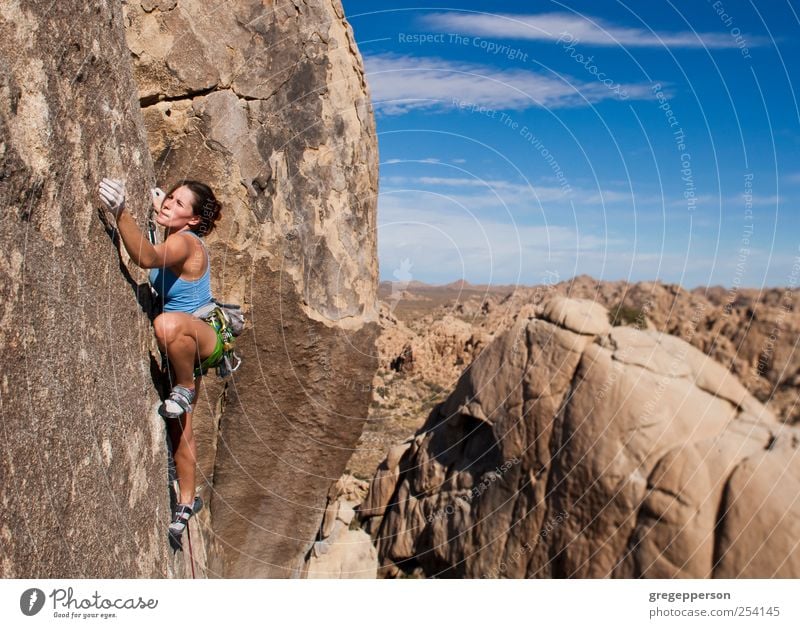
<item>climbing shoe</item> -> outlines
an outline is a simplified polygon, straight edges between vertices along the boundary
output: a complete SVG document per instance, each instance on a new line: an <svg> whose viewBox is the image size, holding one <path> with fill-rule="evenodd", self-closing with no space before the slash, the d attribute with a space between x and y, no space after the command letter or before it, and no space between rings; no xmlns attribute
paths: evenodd
<svg viewBox="0 0 800 628"><path fill-rule="evenodd" d="M161 416L167 419L173 419L181 417L183 414L191 410L191 406L194 400L194 389L190 389L180 385L176 385L172 390L167 398L162 403L158 411Z"/></svg>
<svg viewBox="0 0 800 628"><path fill-rule="evenodd" d="M195 514L201 510L203 506L203 500L197 495L194 500L193 504L177 504L172 521L169 526L168 531L170 544L174 551L182 550L182 536L188 525L189 519Z"/></svg>

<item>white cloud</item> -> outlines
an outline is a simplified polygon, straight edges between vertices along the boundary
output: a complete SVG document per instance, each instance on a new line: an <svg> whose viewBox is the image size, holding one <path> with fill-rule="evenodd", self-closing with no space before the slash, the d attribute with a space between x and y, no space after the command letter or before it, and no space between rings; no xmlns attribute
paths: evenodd
<svg viewBox="0 0 800 628"><path fill-rule="evenodd" d="M413 190L429 188L456 188L460 190L483 190L483 194L471 192L467 194L456 195L448 194L449 198L462 202L465 206L475 208L497 207L503 203L510 206L538 207L539 203L559 202L567 207L570 201L585 208L589 205L601 207L606 204L621 203L632 205L633 197L631 191L596 188L569 187L569 193L562 186L518 183L506 180L494 179L485 180L477 178L463 177L446 177L424 176L411 177L384 175L381 180L382 185L395 186ZM653 203L661 200L651 195L638 194L636 198L637 203Z"/></svg>
<svg viewBox="0 0 800 628"><path fill-rule="evenodd" d="M785 204L786 198L775 195L763 196L753 195L749 200L753 206L758 206L775 207L779 205ZM736 205L741 206L748 200L743 193L736 201Z"/></svg>
<svg viewBox="0 0 800 628"><path fill-rule="evenodd" d="M483 194L472 192L463 195L447 193L448 197L460 202L466 206L478 209L489 207L496 207L502 204L511 205L517 205L521 204L533 206L538 202L555 201L569 202L568 196L562 187L519 184L503 180L483 180L474 178L422 176L413 178L397 177L386 177L385 182L391 185L403 185L414 189L435 187L454 188L461 190L468 188L476 188L485 192Z"/></svg>
<svg viewBox="0 0 800 628"><path fill-rule="evenodd" d="M528 15L446 12L429 15L423 18L426 25L437 30L475 36L535 40L565 41L576 40L583 44L606 46L652 47L657 46L703 48L737 48L737 43L729 33L702 33L691 31L664 33L653 32L645 28L621 27L596 18L565 13L548 13ZM750 47L764 43L761 38L748 35L747 40Z"/></svg>
<svg viewBox="0 0 800 628"><path fill-rule="evenodd" d="M388 164L413 163L421 163L436 164L441 163L441 159L433 157L428 157L420 159L418 158L410 159L404 159L392 158L387 160L381 163Z"/></svg>
<svg viewBox="0 0 800 628"><path fill-rule="evenodd" d="M478 219L467 212L442 212L426 203L421 206L407 198L395 198L383 196L380 204L378 237L380 261L384 274L405 259L410 259L416 269L415 278L431 281L467 278L471 281L497 282L497 277L503 277L502 283L515 281L529 270L525 266L548 250L561 254L576 253L578 244L574 231L565 227L521 226L501 222ZM581 243L587 247L594 242Z"/></svg>
<svg viewBox="0 0 800 628"><path fill-rule="evenodd" d="M473 283L514 284L535 284L547 281L547 272L555 272L562 280L583 272L599 278L616 279L636 275L636 279L653 278L664 261L672 269L681 267L675 254L654 252L641 244L636 247L630 238L604 237L584 228L560 225L528 225L481 218L465 210L442 210L442 201L429 194L427 200L403 195L381 194L378 215L379 222L378 243L382 278L392 279L392 271L410 262L413 269L411 278L432 283L443 283L463 278Z"/></svg>
<svg viewBox="0 0 800 628"><path fill-rule="evenodd" d="M711 209L720 207L724 210L731 208L743 208L748 200L743 193L739 195L721 197L714 194L701 194L696 196L694 202L697 207L703 206ZM756 195L752 195L748 202L754 207L775 207L780 205L784 205L790 200L786 196L768 195L762 196ZM688 201L682 197L669 201L668 205L672 207L687 207Z"/></svg>
<svg viewBox="0 0 800 628"><path fill-rule="evenodd" d="M384 114L401 114L413 109L470 109L477 115L498 115L501 110L521 110L535 106L551 108L588 105L607 99L619 99L621 92L631 99L652 98L650 86L643 84L624 84L613 90L599 81L585 82L565 76L561 78L518 69L499 69L495 67L449 61L432 58L389 55L371 55L364 58L369 83L375 107Z"/></svg>
<svg viewBox="0 0 800 628"><path fill-rule="evenodd" d="M606 207L599 206L600 189L572 187L573 204L566 203L560 188L535 185L531 186L500 179L482 181L464 176L392 177L383 177L378 214L378 243L382 278L392 278L392 272L406 259L413 263L412 278L431 283L444 283L462 278L474 283L507 284L511 283L534 284L546 281L545 272L555 272L563 279L585 273L597 278L679 282L686 286L719 283L729 286L736 276L741 232L736 230L731 237L720 233L717 218L703 222L699 216L692 217L685 208L662 215L661 198L638 196L635 212L628 193L622 190L601 190ZM754 285L767 263L754 247L743 278L743 285ZM716 259L705 258L709 251L695 243L708 238L722 237ZM770 275L775 275L775 259L770 263ZM532 194L532 190L539 192L541 205ZM645 200L659 201L648 208ZM714 267L713 281L707 276Z"/></svg>

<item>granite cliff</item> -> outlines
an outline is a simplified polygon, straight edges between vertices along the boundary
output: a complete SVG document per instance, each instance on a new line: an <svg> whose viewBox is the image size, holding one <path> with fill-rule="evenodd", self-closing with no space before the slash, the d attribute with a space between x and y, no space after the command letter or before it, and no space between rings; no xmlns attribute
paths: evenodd
<svg viewBox="0 0 800 628"><path fill-rule="evenodd" d="M376 241L377 148L373 116L359 54L338 0L272 4L252 1L222 3L165 1L60 3L46 9L34 2L4 3L0 25L2 73L0 199L8 214L3 220L0 289L4 303L2 339L10 367L4 371L2 397L7 456L2 461L3 544L12 548L0 568L5 577L122 577L187 575L185 559L169 560L165 531L169 516L163 424L154 412L160 385L143 273L128 262L97 210L96 183L105 175L127 180L130 210L143 226L149 209L148 188L188 177L208 181L224 204L223 220L210 239L215 297L244 304L250 324L238 344L245 366L224 384L208 376L196 412L201 494L208 505L192 523L198 574L228 577L288 577L301 575L328 505L328 495L359 439L370 396L358 383L371 380L375 367L377 262Z"/></svg>
<svg viewBox="0 0 800 628"><path fill-rule="evenodd" d="M143 216L153 172L124 38L120 5L100 2L67 2L50 5L34 2L12 2L0 6L0 204L5 210L0 226L0 288L3 322L0 334L5 360L2 377L3 455L0 459L0 538L4 549L0 573L4 577L154 577L166 575L169 563L165 533L169 512L163 428L152 409L159 399L151 371L152 333L138 289L144 275L125 261L97 209L96 186L105 175L128 179L131 212ZM64 24L81 24L65 33Z"/></svg>
<svg viewBox="0 0 800 628"><path fill-rule="evenodd" d="M243 346L244 368L227 391L211 388L198 416L207 503L210 572L224 576L251 577L299 575L325 512L329 487L338 479L360 435L370 396L359 384L375 372L377 261L376 247L377 147L373 113L358 51L338 0L267 4L254 0L240 0L210 6L201 0L127 3L126 31L151 151L159 180L172 181L186 175L215 182L225 206L223 220L210 242L216 260L214 292L223 298L246 303L254 323ZM225 396L224 414L217 410Z"/></svg>

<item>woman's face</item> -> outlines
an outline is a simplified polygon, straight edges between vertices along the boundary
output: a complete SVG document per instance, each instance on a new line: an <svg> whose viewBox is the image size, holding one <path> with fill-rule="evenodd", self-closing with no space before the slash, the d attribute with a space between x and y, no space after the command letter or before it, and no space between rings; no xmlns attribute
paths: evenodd
<svg viewBox="0 0 800 628"><path fill-rule="evenodd" d="M166 196L156 217L156 223L162 226L175 230L179 230L188 224L192 225L198 223L200 218L193 213L193 203L195 200L193 192L185 186L180 186L173 192Z"/></svg>

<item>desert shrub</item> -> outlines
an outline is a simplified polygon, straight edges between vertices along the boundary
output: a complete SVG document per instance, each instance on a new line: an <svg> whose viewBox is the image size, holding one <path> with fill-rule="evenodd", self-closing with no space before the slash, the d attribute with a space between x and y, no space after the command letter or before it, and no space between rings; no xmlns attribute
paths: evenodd
<svg viewBox="0 0 800 628"><path fill-rule="evenodd" d="M610 323L614 326L633 326L643 330L646 326L646 316L644 312L641 308L630 307L621 303L610 309L608 313Z"/></svg>

